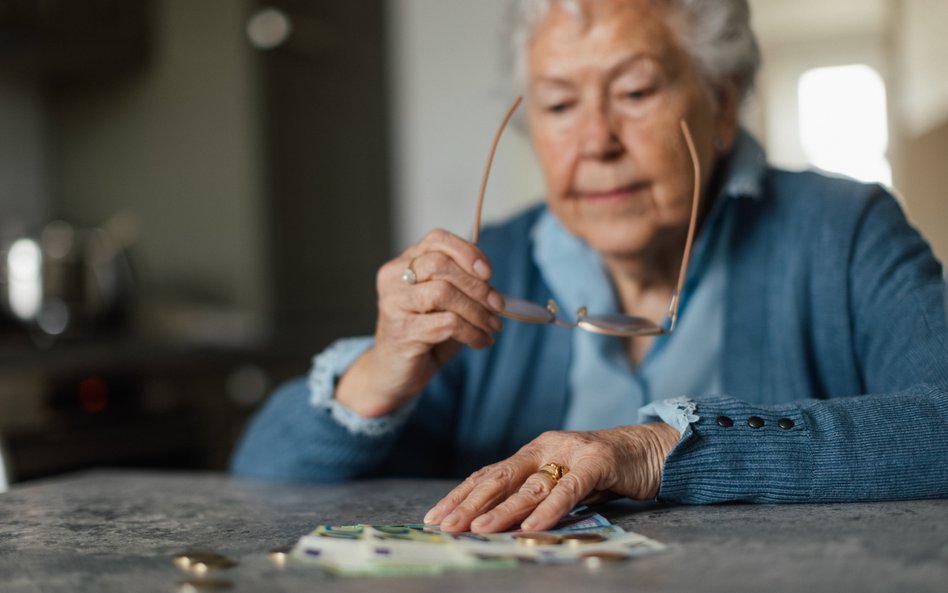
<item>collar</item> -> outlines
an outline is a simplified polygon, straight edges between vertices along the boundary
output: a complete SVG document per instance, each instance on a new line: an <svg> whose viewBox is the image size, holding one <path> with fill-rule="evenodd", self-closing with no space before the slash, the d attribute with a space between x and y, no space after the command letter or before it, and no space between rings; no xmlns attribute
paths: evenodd
<svg viewBox="0 0 948 593"><path fill-rule="evenodd" d="M732 198L749 198L760 200L763 195L763 181L766 168L766 157L763 149L756 139L745 130L740 128L733 148L730 154L722 163L724 179L720 196Z"/></svg>

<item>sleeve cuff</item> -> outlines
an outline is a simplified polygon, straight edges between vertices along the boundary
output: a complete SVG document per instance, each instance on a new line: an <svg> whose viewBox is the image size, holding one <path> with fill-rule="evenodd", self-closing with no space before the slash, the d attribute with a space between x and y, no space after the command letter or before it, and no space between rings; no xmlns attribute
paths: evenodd
<svg viewBox="0 0 948 593"><path fill-rule="evenodd" d="M314 358L308 381L311 406L328 410L334 421L354 435L378 437L390 434L403 425L407 420L415 406L416 400L389 415L375 418L364 417L335 400L335 390L338 379L375 343L373 337L358 337L337 340Z"/></svg>
<svg viewBox="0 0 948 593"><path fill-rule="evenodd" d="M639 423L662 421L678 430L679 434L683 435L689 425L701 419L696 413L696 403L685 395L652 403L639 409Z"/></svg>

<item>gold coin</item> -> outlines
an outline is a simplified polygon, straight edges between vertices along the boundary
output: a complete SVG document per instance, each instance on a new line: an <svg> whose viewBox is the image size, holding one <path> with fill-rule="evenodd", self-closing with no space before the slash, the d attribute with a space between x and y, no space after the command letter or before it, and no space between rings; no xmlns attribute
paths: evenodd
<svg viewBox="0 0 948 593"><path fill-rule="evenodd" d="M280 567L282 567L286 564L290 552L292 548L290 547L282 547L269 550L267 554L268 558L275 564Z"/></svg>
<svg viewBox="0 0 948 593"><path fill-rule="evenodd" d="M208 560L212 561L216 559L225 558L221 555L210 551L187 551L174 556L174 563L182 569L189 569L193 563Z"/></svg>
<svg viewBox="0 0 948 593"><path fill-rule="evenodd" d="M214 562L209 561L195 562L190 565L190 571L200 576L206 574L211 571L222 570L232 568L237 563L226 559L226 561Z"/></svg>
<svg viewBox="0 0 948 593"><path fill-rule="evenodd" d="M580 554L580 556L589 566L597 566L602 563L607 562L616 562L625 560L629 557L621 552L605 551L594 551Z"/></svg>
<svg viewBox="0 0 948 593"><path fill-rule="evenodd" d="M519 542L526 545L557 545L562 543L562 537L556 534L549 533L535 532L533 533L526 532L522 533L516 533L512 536Z"/></svg>
<svg viewBox="0 0 948 593"><path fill-rule="evenodd" d="M586 544L601 542L607 540L604 535L597 533L572 533L570 534L563 534L562 538L564 542L570 545L575 546Z"/></svg>
<svg viewBox="0 0 948 593"><path fill-rule="evenodd" d="M218 579L191 579L179 582L179 593L195 593L199 591L216 590L228 589L234 585L231 581Z"/></svg>
<svg viewBox="0 0 948 593"><path fill-rule="evenodd" d="M174 557L174 563L180 568L184 570L189 570L197 574L202 575L212 570L217 570L230 568L238 564L233 560L220 554L208 551L192 551L179 554Z"/></svg>

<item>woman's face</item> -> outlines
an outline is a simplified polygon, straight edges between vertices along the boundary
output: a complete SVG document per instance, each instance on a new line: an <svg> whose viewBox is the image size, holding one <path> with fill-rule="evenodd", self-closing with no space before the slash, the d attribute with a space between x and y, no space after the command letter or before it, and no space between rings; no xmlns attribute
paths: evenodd
<svg viewBox="0 0 948 593"><path fill-rule="evenodd" d="M604 254L619 257L640 257L681 248L692 208L693 170L678 122L684 118L692 132L702 167L702 187L706 186L715 157L714 145L729 147L736 133L735 108L727 97L712 97L696 69L666 23L666 15L649 0L598 0L583 3L584 17L580 19L557 4L537 28L528 55L529 84L527 114L533 143L545 176L550 207L567 229Z"/></svg>

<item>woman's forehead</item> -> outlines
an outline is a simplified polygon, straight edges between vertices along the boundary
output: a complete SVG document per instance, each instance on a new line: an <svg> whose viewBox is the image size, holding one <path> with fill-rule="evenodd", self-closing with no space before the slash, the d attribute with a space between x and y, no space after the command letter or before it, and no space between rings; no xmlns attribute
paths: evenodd
<svg viewBox="0 0 948 593"><path fill-rule="evenodd" d="M583 12L577 15L556 3L537 28L530 47L529 62L532 77L541 76L555 78L565 76L572 67L592 67L602 71L609 71L626 64L635 64L638 57L660 64L668 60L678 46L662 10L656 3L645 0L594 0L582 3Z"/></svg>

